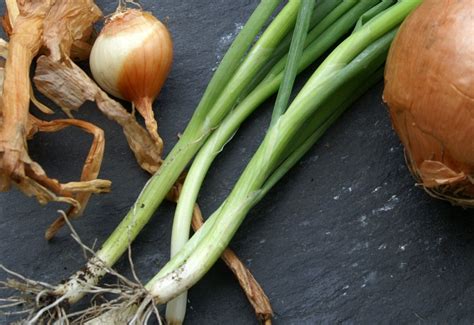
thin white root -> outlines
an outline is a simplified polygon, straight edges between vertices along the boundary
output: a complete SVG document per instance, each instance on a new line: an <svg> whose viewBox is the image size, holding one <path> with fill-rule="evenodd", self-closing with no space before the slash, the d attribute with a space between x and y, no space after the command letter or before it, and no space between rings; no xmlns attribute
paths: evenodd
<svg viewBox="0 0 474 325"><path fill-rule="evenodd" d="M0 282L0 288L10 290L12 289L19 292L20 296L13 296L8 298L0 299L0 309L1 313L8 316L19 315L25 315L25 324L36 324L42 319L45 314L50 315L63 313L63 305L64 299L57 299L50 294L55 288L47 283L31 280L20 274L11 270L0 264L0 269L14 278ZM15 311L9 311L20 307L23 309Z"/></svg>
<svg viewBox="0 0 474 325"><path fill-rule="evenodd" d="M20 295L0 299L0 313L7 315L26 315L21 324L56 324L60 325L89 324L128 324L139 325L146 324L154 315L160 325L162 323L159 312L152 297L139 280L135 270L130 245L128 252L128 257L134 281L128 279L113 269L105 265L98 259L93 250L84 244L63 211L59 211L71 231L71 236L79 245L83 251L84 256L89 262L85 268L94 274L101 272L102 275L109 274L117 279L117 283L110 285L95 285L91 279L94 275L87 277L88 271L81 271L77 273L64 284L54 286L47 283L32 280L18 273L11 270L0 264L0 269L13 278L4 282L0 281L0 289L16 290ZM68 313L72 294L83 296L88 294L92 295L90 306L85 309ZM23 308L18 311L9 311L16 308Z"/></svg>
<svg viewBox="0 0 474 325"><path fill-rule="evenodd" d="M4 315L25 315L25 318L21 324L48 324L57 319L59 324L69 324L69 316L66 311L69 307L69 301L70 296L60 290L64 285L54 286L44 282L32 280L0 264L0 270L6 273L9 278L5 281L0 281L0 289L9 290L14 290L19 295L6 298L0 299L0 312ZM78 243L83 250L84 255L87 260L87 253L95 253L82 242L63 211L58 211L64 218L71 231L73 239ZM84 288L82 294L97 294L101 292L101 288L89 285L86 281L81 280L81 278L77 277L74 279L76 287ZM14 310L20 308L22 310Z"/></svg>
<svg viewBox="0 0 474 325"><path fill-rule="evenodd" d="M154 299L141 283L135 271L131 250L129 245L128 254L129 262L131 267L132 275L135 281L128 280L128 279L114 270L109 270L109 274L113 275L118 279L118 283L112 286L110 285L102 288L101 293L105 295L115 295L114 299L105 302L99 305L92 304L88 309L83 311L80 320L77 324L98 325L105 324L121 324L138 325L147 324L151 317L155 316L158 323L161 325L162 321L158 309L154 303Z"/></svg>

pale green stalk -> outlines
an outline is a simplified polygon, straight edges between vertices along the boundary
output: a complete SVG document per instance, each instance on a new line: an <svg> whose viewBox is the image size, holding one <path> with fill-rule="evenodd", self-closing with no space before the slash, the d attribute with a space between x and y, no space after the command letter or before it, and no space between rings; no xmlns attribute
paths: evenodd
<svg viewBox="0 0 474 325"><path fill-rule="evenodd" d="M377 5L369 10L361 16L356 26L354 31L356 31L362 27L365 23L369 21L377 15L379 14L392 5L397 1L395 0L382 0L382 2Z"/></svg>
<svg viewBox="0 0 474 325"><path fill-rule="evenodd" d="M285 70L284 76L280 88L276 102L275 109L280 111L277 113L281 115L287 106L297 71L298 62L302 54L305 40L307 34L314 5L314 0L301 0L302 2L299 9L295 28L293 34L293 39L289 51L289 56ZM178 218L174 218L171 241L171 258L185 245L189 238L190 226L191 220L183 220ZM187 290L179 296L169 302L166 308L166 319L168 324L173 325L182 324L185 318L187 302Z"/></svg>
<svg viewBox="0 0 474 325"><path fill-rule="evenodd" d="M337 97L333 97L329 102L323 105L329 109L334 109L334 107L338 107L333 115L338 116L353 102L358 98L377 82L382 80L383 72L383 67L365 81L357 79L351 82L350 85L345 85ZM301 145L297 146L295 151L280 165L266 181L251 207L260 201L268 192L299 160L312 146L320 136L320 131L316 129ZM212 214L201 228L191 237L186 246L177 253L170 264L168 263L158 272L157 277L162 277L183 263L197 246L201 239L208 234L219 215L220 208ZM151 282L147 287L150 287Z"/></svg>
<svg viewBox="0 0 474 325"><path fill-rule="evenodd" d="M190 228L193 210L201 186L206 174L215 158L246 118L269 97L277 91L282 80L285 57L280 60L267 78L259 84L257 88L244 99L223 121L220 127L213 133L199 152L187 174L176 209L174 220L172 237L180 236ZM319 24L311 32L313 42L307 46L299 63L298 69L299 73L306 68L316 60L326 51L335 44L337 40L353 28L361 14L370 8L376 1L369 1L365 0L352 8L323 32ZM326 25L326 21L320 23Z"/></svg>
<svg viewBox="0 0 474 325"><path fill-rule="evenodd" d="M293 102L288 110L269 131L262 144L252 159L223 206L218 219L206 237L200 242L191 255L187 258L185 263L164 277L159 279L152 285L151 292L156 298L157 302L165 302L171 299L192 285L202 277L218 258L227 245L248 211L246 203L254 200L258 195L260 188L282 157L291 140L297 133L302 125L343 82L366 69L371 64L362 60L351 66L351 61L373 42L395 27L418 5L420 1L411 0L398 3L366 24L358 31L350 36L334 50L313 75Z"/></svg>
<svg viewBox="0 0 474 325"><path fill-rule="evenodd" d="M315 132L321 128L321 124L335 114L334 107L339 106L338 98L345 98L350 97L349 94L356 93L365 89L366 85L361 85L360 83L361 77L357 75L333 93L326 104L322 105L322 107L316 110L312 117L307 120L301 127L302 131L297 133L290 141L289 151L286 155L291 154L291 149L299 147ZM388 49L397 32L398 28L395 28L376 41L354 59L346 69L349 70L350 66L354 66L368 62L373 67L379 67L384 64L388 51ZM288 158L284 155L280 159L283 160Z"/></svg>
<svg viewBox="0 0 474 325"><path fill-rule="evenodd" d="M315 131L305 140L296 146L296 148L271 175L266 181L261 192L264 195L309 151L325 132L353 102L357 99L375 84L383 79L383 73L384 69L383 66L365 80L357 79L352 81L348 84L343 86L338 96L332 97L330 101L323 105L333 111L330 117L322 123L318 119ZM215 220L212 220L211 225L212 226ZM315 117L312 121L316 122Z"/></svg>
<svg viewBox="0 0 474 325"><path fill-rule="evenodd" d="M329 1L325 0L319 0L316 5L316 9L311 19L311 30L316 26L320 26L321 32L329 26L340 16L352 6L354 6L357 0L345 1L341 4L342 0L333 0ZM289 48L291 41L291 33L285 37L285 38L275 50L273 55L269 60L256 75L254 79L249 83L245 90L241 94L240 99L242 100L254 89L282 58L282 57L288 53ZM307 44L314 40L308 35L307 40Z"/></svg>

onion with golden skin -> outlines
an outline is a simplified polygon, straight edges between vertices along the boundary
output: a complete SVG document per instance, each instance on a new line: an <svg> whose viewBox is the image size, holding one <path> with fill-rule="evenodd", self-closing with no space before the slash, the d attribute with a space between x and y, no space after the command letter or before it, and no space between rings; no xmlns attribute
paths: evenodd
<svg viewBox="0 0 474 325"><path fill-rule="evenodd" d="M393 125L404 146L408 165L415 178L433 196L467 207L474 207L474 0L425 0L403 24L391 47L386 66L385 79L384 100L388 105Z"/></svg>
<svg viewBox="0 0 474 325"><path fill-rule="evenodd" d="M152 138L162 147L162 141L157 132L157 126L152 107L152 103L159 93L171 69L173 56L173 46L171 36L166 26L150 13L135 9L124 9L119 11L109 18L94 44L90 56L90 68L96 82L107 92L119 98L131 101L144 119L148 130Z"/></svg>

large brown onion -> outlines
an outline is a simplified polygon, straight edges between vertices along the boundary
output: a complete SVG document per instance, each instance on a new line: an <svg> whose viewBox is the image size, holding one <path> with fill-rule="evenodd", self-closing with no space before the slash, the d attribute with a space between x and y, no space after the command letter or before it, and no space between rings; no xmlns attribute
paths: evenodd
<svg viewBox="0 0 474 325"><path fill-rule="evenodd" d="M390 50L385 73L384 100L388 105L394 127L404 145L408 165L415 178L433 196L467 207L474 207L474 0L425 0L403 24Z"/></svg>

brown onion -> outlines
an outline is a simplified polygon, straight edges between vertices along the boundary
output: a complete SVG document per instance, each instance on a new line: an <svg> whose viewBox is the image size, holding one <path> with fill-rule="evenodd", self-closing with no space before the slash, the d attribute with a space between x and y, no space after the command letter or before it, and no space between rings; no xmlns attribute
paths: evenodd
<svg viewBox="0 0 474 325"><path fill-rule="evenodd" d="M413 175L426 190L434 196L464 206L474 207L474 0L425 0L403 24L390 50L385 73L384 101L388 104L393 125L404 146L408 165Z"/></svg>

